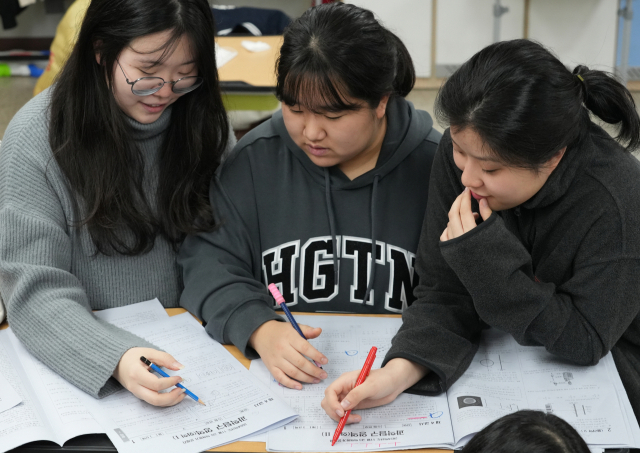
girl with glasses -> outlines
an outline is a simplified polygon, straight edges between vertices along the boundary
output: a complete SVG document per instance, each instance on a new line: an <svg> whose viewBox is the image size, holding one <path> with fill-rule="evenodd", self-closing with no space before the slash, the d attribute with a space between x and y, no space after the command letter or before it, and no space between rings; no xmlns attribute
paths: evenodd
<svg viewBox="0 0 640 453"><path fill-rule="evenodd" d="M277 94L282 103L282 111L243 138L217 173L212 189L213 205L220 228L213 232L189 236L181 248L180 257L186 287L180 303L205 322L207 330L217 341L234 344L249 358L261 357L275 378L284 386L301 390L303 383L316 383L328 376L325 371L304 357L309 357L323 365L328 359L279 316L266 287L270 282L277 286L293 312L399 313L413 302L413 288L417 283L413 264L426 203L431 165L440 134L432 128L432 118L404 99L414 86L415 76L412 61L403 43L377 21L370 11L348 4L335 2L310 9L286 29L277 67ZM320 329L302 326L306 339L320 336Z"/></svg>
<svg viewBox="0 0 640 453"><path fill-rule="evenodd" d="M75 47L53 87L34 98L14 117L4 137L0 159L0 231L0 287L12 329L32 354L69 381L95 397L104 397L124 386L140 398L154 405L173 405L185 398L180 389L158 393L178 383L179 377L157 379L139 362L142 355L159 365L178 371L179 362L144 340L92 317L91 310L122 306L158 297L165 307L176 307L182 287L175 254L185 235L210 230L215 224L208 194L209 183L223 153L234 143L221 99L215 60L213 19L207 0L93 0L88 8Z"/></svg>
<svg viewBox="0 0 640 453"><path fill-rule="evenodd" d="M403 315L403 322L380 369L374 370L362 386L352 388L358 372L348 372L328 387L322 407L336 421L347 409L388 404L404 391L428 396L446 391L467 369L478 348L481 331L491 326L511 334L520 345L542 346L558 358L580 365L595 365L610 350L636 415L640 415L640 246L640 164L630 151L640 147L640 119L630 92L611 75L579 65L571 71L543 46L523 39L496 43L478 52L445 82L435 103L440 121L448 125L434 160L434 171L417 261L420 282L415 293L417 300ZM591 120L590 114L616 126L616 139ZM351 413L351 423L361 418Z"/></svg>

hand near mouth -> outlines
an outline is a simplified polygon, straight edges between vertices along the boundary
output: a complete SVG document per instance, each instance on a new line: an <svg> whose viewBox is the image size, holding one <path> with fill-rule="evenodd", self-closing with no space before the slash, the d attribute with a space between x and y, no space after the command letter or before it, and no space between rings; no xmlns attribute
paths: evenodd
<svg viewBox="0 0 640 453"><path fill-rule="evenodd" d="M492 211L485 197L479 200L480 214L476 212L472 212L471 205L471 192L467 187L456 199L452 205L448 215L449 221L440 238L442 242L450 240L460 236L465 233L471 230L477 226L477 220L481 215L484 221L491 217Z"/></svg>

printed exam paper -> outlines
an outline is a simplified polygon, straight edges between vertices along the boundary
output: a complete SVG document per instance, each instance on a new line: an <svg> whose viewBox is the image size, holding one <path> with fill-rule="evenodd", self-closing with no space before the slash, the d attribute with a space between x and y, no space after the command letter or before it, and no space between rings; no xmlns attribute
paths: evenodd
<svg viewBox="0 0 640 453"><path fill-rule="evenodd" d="M360 423L346 426L335 448L341 451L367 451L418 448L460 448L478 431L501 416L522 409L534 409L555 413L577 429L590 446L598 448L640 447L640 431L610 353L594 367L583 367L570 364L553 356L541 347L520 346L510 335L494 330L483 331L481 345L470 367L446 394L433 397L402 394L391 404L376 408L354 411L363 417ZM272 391L282 396L301 416L295 422L267 433L267 451L321 451L330 449L330 442L337 424L326 415L320 404L326 387L344 372L361 369L371 345L379 348L373 369L378 368L390 346L392 338L401 324L401 319L335 316L296 316L297 322L324 329L321 336L309 341L329 358L329 364L322 366L329 376L318 385L305 384L302 391L291 390L279 385L268 372L261 360L252 361L250 370L271 386Z"/></svg>

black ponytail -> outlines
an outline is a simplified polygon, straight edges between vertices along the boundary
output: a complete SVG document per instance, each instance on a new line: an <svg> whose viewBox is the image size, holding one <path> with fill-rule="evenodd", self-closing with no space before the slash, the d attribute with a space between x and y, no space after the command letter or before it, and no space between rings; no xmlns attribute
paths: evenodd
<svg viewBox="0 0 640 453"><path fill-rule="evenodd" d="M607 123L619 125L619 132L616 138L622 142L627 142L627 149L634 150L640 146L640 122L633 97L629 91L610 74L602 71L592 70L580 64L572 71L583 87L583 103L588 110Z"/></svg>
<svg viewBox="0 0 640 453"><path fill-rule="evenodd" d="M635 150L640 144L640 118L630 93L623 85L604 72L588 70L585 66L578 66L572 74L559 60L540 44L526 40L512 40L493 44L483 49L466 62L447 80L436 99L435 112L439 121L458 129L471 128L481 136L495 156L509 165L538 169L564 147L570 152L586 138L591 127L590 111L608 123L620 125L618 139L627 143L627 150Z"/></svg>
<svg viewBox="0 0 640 453"><path fill-rule="evenodd" d="M385 93L405 97L412 89L415 82L415 71L409 52L399 38L380 24L371 11L349 4L337 2L309 9L298 19L292 22L284 33L284 40L276 66L277 78L276 96L284 103L290 106L300 104L312 110L357 110L360 104L347 102L346 96L367 102L371 108L376 108Z"/></svg>

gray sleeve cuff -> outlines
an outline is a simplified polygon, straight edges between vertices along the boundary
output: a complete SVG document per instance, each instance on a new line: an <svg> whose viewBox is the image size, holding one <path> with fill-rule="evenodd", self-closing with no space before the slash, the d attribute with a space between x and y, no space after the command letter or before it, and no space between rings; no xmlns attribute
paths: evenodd
<svg viewBox="0 0 640 453"><path fill-rule="evenodd" d="M226 324L224 330L224 335L225 341L234 344L247 358L252 360L260 357L255 350L248 345L249 338L258 327L270 320L284 321L272 308L266 305L264 301L258 300L254 300L245 303L232 314Z"/></svg>

